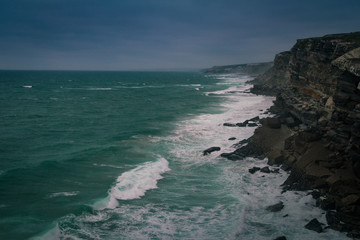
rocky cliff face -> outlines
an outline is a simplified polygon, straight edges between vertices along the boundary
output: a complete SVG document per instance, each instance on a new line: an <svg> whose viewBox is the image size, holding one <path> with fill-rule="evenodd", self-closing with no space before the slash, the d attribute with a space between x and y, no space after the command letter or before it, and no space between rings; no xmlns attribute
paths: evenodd
<svg viewBox="0 0 360 240"><path fill-rule="evenodd" d="M285 147L282 153L283 168L291 169L290 177L285 183L286 189L319 189L321 196L318 200L318 205L329 211L327 215L328 223L334 229L349 232L349 236L360 238L360 81L360 32L356 33L329 35L319 38L299 39L290 51L278 54L275 59L273 67L255 80L254 93L269 93L277 94L274 109L283 123L290 119L297 123L290 126L294 133L285 142Z"/></svg>

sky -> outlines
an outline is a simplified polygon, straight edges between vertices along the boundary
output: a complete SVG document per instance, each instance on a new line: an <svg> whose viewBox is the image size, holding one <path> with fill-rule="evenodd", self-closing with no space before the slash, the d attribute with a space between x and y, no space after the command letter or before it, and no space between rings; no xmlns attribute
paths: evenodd
<svg viewBox="0 0 360 240"><path fill-rule="evenodd" d="M0 0L0 69L45 70L173 70L200 69L218 65L249 63L272 61L277 53L288 50L295 44L296 39L321 36L328 34L360 31L360 0L215 0Z"/></svg>

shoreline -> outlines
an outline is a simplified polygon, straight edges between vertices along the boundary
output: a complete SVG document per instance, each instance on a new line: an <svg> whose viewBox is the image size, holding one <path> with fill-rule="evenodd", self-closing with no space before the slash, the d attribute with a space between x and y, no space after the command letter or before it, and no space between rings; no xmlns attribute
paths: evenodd
<svg viewBox="0 0 360 240"><path fill-rule="evenodd" d="M305 183L301 182L300 177L293 177L299 174L292 165L291 160L286 154L290 149L289 143L304 137L306 134L306 143L312 145L308 148L312 151L305 156L310 158L310 162L317 156L317 152L323 154L326 150L324 145L313 132L304 125L286 118L282 117L276 108L276 100L273 105L269 110L274 116L260 119L257 117L256 123L258 126L255 130L252 136L235 144L238 146L235 151L219 155L231 161L243 161L247 157L257 158L261 160L267 159L267 167L259 167L255 166L248 169L250 175L259 172L267 174L277 174L280 168L289 174L286 180L280 186L282 189L281 195L288 191L304 191L309 193L316 202L316 206L326 212L326 223L320 221L316 218L311 219L307 224L302 227L320 233L329 228L341 232L351 232L346 235L352 238L359 238L353 230L352 226L337 221L338 215L334 208L334 203L330 201L326 193L323 189L310 186ZM283 202L280 202L265 208L270 212L280 212L285 206ZM229 123L224 123L224 126L231 127L246 127L239 123L231 126ZM281 239L286 240L286 236L281 236L275 239ZM204 155L209 150L215 147L204 150ZM252 122L251 118L244 122ZM315 178L320 176L313 176ZM264 94L263 96L269 96Z"/></svg>
<svg viewBox="0 0 360 240"><path fill-rule="evenodd" d="M282 186L284 191L299 190L310 190L316 201L316 205L325 211L328 228L347 233L347 237L360 239L360 67L360 32L328 35L316 38L299 39L293 47L288 51L275 55L274 66L251 82L254 86L251 92L257 95L276 96L273 107L269 110L276 116L263 120L262 127L258 128L252 137L248 139L248 144L239 148L233 152L222 156L236 161L246 155L269 158L269 165L279 165L291 174ZM285 125L290 129L291 135L281 135L280 131ZM319 226L318 221L314 219L312 223Z"/></svg>

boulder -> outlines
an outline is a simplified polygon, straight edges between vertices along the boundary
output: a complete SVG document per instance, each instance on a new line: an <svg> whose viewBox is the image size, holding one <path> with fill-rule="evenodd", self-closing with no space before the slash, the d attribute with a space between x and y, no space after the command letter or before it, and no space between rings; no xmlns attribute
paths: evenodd
<svg viewBox="0 0 360 240"><path fill-rule="evenodd" d="M250 127L255 127L259 125L256 123L248 123L247 126Z"/></svg>
<svg viewBox="0 0 360 240"><path fill-rule="evenodd" d="M268 160L267 164L272 165L279 165L283 163L285 159L280 150L274 150L272 151L267 154Z"/></svg>
<svg viewBox="0 0 360 240"><path fill-rule="evenodd" d="M284 236L281 236L274 239L275 240L286 240L288 239Z"/></svg>
<svg viewBox="0 0 360 240"><path fill-rule="evenodd" d="M231 140L230 141L236 140L236 137L232 137L227 140Z"/></svg>
<svg viewBox="0 0 360 240"><path fill-rule="evenodd" d="M236 127L236 124L228 123L223 123L223 126L230 127Z"/></svg>
<svg viewBox="0 0 360 240"><path fill-rule="evenodd" d="M219 147L211 147L203 151L203 154L204 156L210 154L215 151L219 151L222 149Z"/></svg>
<svg viewBox="0 0 360 240"><path fill-rule="evenodd" d="M261 167L260 172L265 173L270 173L271 172L269 168L269 166L268 168L267 166L262 168Z"/></svg>
<svg viewBox="0 0 360 240"><path fill-rule="evenodd" d="M229 159L228 160L236 161L237 160L242 160L244 157L235 153L231 152L233 153L223 153L219 156Z"/></svg>
<svg viewBox="0 0 360 240"><path fill-rule="evenodd" d="M352 230L350 226L346 225L343 223L341 221L339 217L339 213L334 211L327 211L326 214L326 219L327 223L331 229L333 229L342 232L348 232Z"/></svg>
<svg viewBox="0 0 360 240"><path fill-rule="evenodd" d="M253 174L261 169L258 167L252 167L254 168L250 168L249 171L248 169L249 173Z"/></svg>
<svg viewBox="0 0 360 240"><path fill-rule="evenodd" d="M321 223L315 218L313 219L305 225L305 228L310 230L315 231L319 233L321 233L323 230Z"/></svg>
<svg viewBox="0 0 360 240"><path fill-rule="evenodd" d="M288 127L292 127L296 126L296 124L295 120L291 117L287 117L286 119L285 117L285 123Z"/></svg>
<svg viewBox="0 0 360 240"><path fill-rule="evenodd" d="M280 201L279 203L266 207L266 210L272 212L277 212L281 211L284 207L284 206L283 202Z"/></svg>
<svg viewBox="0 0 360 240"><path fill-rule="evenodd" d="M244 121L246 122L238 123L237 122L236 126L241 127L246 127L248 122L249 121Z"/></svg>

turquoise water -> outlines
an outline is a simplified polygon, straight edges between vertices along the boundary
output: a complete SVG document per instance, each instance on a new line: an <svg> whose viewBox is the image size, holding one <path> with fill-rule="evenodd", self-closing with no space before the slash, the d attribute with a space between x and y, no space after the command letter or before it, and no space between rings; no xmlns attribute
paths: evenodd
<svg viewBox="0 0 360 240"><path fill-rule="evenodd" d="M0 239L264 239L271 239L284 234L291 239L342 239L344 235L328 230L320 235L303 228L307 221L317 217L325 222L323 213L315 207L313 200L304 193L289 192L282 195L279 186L287 177L286 173L267 175L259 173L251 175L246 170L253 166L265 166L266 160L248 158L244 161L232 162L219 157L219 153L233 151L233 142L227 139L234 136L239 141L252 135L254 128L232 128L221 126L225 122L240 122L256 116L265 117L264 111L271 106L273 98L248 94L249 85L244 83L251 77L236 75L206 75L194 72L77 72L30 71L0 71L0 194ZM286 204L281 213L267 213L264 208L280 200ZM213 146L220 146L222 151L202 157L202 150Z"/></svg>

